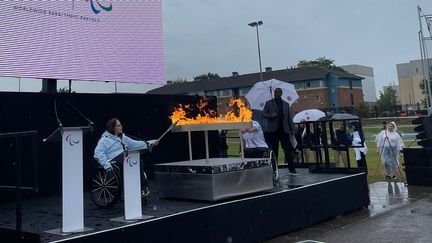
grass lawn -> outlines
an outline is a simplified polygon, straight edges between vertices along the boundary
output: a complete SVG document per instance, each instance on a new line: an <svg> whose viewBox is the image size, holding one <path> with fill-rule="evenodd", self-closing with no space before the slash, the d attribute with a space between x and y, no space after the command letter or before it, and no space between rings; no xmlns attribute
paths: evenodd
<svg viewBox="0 0 432 243"><path fill-rule="evenodd" d="M403 118L381 119L369 118L371 119L362 119L363 132L366 137L371 137L379 133L382 129L382 122L385 121L389 122L392 121L396 122L399 132L413 132L414 126L416 126L411 124L412 118ZM383 181L385 176L385 169L379 158L374 141L367 141L366 144L369 150L366 155L366 159L368 166L368 182L371 183L378 181ZM238 157L240 149L239 144L238 131L229 131L227 135L228 139L228 155L231 157ZM357 167L357 163L356 163L353 149L350 149L350 163L352 167ZM281 148L279 148L279 157L278 159L279 163L283 163L284 154ZM406 178L402 169L403 158L401 158L399 168L400 166L399 172L404 174L400 177ZM410 141L405 141L406 146L414 147L418 145ZM330 161L334 162L332 149L329 150ZM352 128L347 130L352 134ZM328 138L329 136L329 130L328 132Z"/></svg>
<svg viewBox="0 0 432 243"><path fill-rule="evenodd" d="M382 164L380 160L377 151L375 142L366 142L367 148L368 146L368 151L366 155L366 159L368 167L368 182L373 183L379 181L383 181L385 176L385 171L384 164ZM236 142L232 137L228 143L229 148L228 151L228 155L231 157L235 157L239 156L239 150L240 152L238 138ZM353 149L350 149L350 163L352 167L357 167L357 161L356 163ZM281 148L279 148L279 157L278 159L279 163L283 163L284 154ZM329 154L331 163L334 162L333 155L333 151L334 150L330 149ZM403 157L400 160L400 173L403 173L402 167L401 165L403 162ZM404 174L403 174L402 178L405 178Z"/></svg>
<svg viewBox="0 0 432 243"><path fill-rule="evenodd" d="M400 117L398 118L379 118L381 119L372 118L362 119L362 126L380 126L384 125L381 123L384 121L389 122L394 121L397 125L401 125L403 126L407 125L411 125L412 118L406 118Z"/></svg>

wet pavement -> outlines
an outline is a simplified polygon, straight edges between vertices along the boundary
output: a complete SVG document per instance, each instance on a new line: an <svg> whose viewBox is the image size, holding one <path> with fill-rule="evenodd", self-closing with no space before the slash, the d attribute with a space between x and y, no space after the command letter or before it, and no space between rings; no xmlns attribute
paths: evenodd
<svg viewBox="0 0 432 243"><path fill-rule="evenodd" d="M366 242L370 243L379 242L432 242L432 187L407 186L401 182L377 182L369 185L371 203L368 208L337 217L333 219L314 226L266 241L267 243L298 242Z"/></svg>

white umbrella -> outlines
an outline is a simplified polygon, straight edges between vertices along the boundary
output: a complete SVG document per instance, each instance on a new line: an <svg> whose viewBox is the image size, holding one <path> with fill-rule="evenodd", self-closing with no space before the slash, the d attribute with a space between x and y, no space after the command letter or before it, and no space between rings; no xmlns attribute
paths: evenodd
<svg viewBox="0 0 432 243"><path fill-rule="evenodd" d="M289 83L281 81L274 79L261 82L257 82L245 96L249 103L252 109L263 110L264 106L266 102L274 97L274 89L278 88L282 89L283 93L282 95L282 99L292 105L292 103L296 101L299 97L295 89L295 86Z"/></svg>
<svg viewBox="0 0 432 243"><path fill-rule="evenodd" d="M295 123L299 123L303 120L308 121L316 121L323 117L327 116L326 115L325 113L317 109L306 109L308 110L304 110L298 113L294 116L293 121Z"/></svg>
<svg viewBox="0 0 432 243"><path fill-rule="evenodd" d="M359 119L359 117L349 114L345 113L336 113L330 117L332 118L330 119L335 120L350 120Z"/></svg>

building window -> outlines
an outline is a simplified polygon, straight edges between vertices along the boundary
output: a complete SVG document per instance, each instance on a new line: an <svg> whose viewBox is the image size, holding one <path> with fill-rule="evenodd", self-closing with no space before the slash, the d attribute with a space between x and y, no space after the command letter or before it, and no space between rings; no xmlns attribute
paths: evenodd
<svg viewBox="0 0 432 243"><path fill-rule="evenodd" d="M321 102L320 97L320 95L315 95L314 98L314 102Z"/></svg>
<svg viewBox="0 0 432 243"><path fill-rule="evenodd" d="M313 81L306 81L305 83L305 87L308 88L316 88L321 86L321 81L319 80L315 80Z"/></svg>
<svg viewBox="0 0 432 243"><path fill-rule="evenodd" d="M218 96L218 93L220 93L216 90L212 90L214 91L205 91L205 95L208 96Z"/></svg>
<svg viewBox="0 0 432 243"><path fill-rule="evenodd" d="M418 68L415 68L415 72L418 73Z"/></svg>
<svg viewBox="0 0 432 243"><path fill-rule="evenodd" d="M352 83L352 87L361 88L362 86L361 80L353 80Z"/></svg>
<svg viewBox="0 0 432 243"><path fill-rule="evenodd" d="M339 86L343 86L348 87L350 86L349 81L344 79L340 79L339 82Z"/></svg>
<svg viewBox="0 0 432 243"><path fill-rule="evenodd" d="M311 81L311 87L314 88L321 87L321 81L319 80L315 80L317 81Z"/></svg>
<svg viewBox="0 0 432 243"><path fill-rule="evenodd" d="M325 87L326 86L323 80L322 80L320 81L319 82L319 86L321 87Z"/></svg>
<svg viewBox="0 0 432 243"><path fill-rule="evenodd" d="M250 91L251 87L242 87L244 88L239 88L239 94L240 96L244 96Z"/></svg>
<svg viewBox="0 0 432 243"><path fill-rule="evenodd" d="M295 87L295 89L303 89L304 87L304 82L292 82L292 83Z"/></svg>
<svg viewBox="0 0 432 243"><path fill-rule="evenodd" d="M232 92L231 89L223 89L225 90L220 90L219 92L219 96L222 97L232 96Z"/></svg>
<svg viewBox="0 0 432 243"><path fill-rule="evenodd" d="M204 91L199 91L195 92L191 92L187 94L189 95L196 95L203 96L204 95Z"/></svg>

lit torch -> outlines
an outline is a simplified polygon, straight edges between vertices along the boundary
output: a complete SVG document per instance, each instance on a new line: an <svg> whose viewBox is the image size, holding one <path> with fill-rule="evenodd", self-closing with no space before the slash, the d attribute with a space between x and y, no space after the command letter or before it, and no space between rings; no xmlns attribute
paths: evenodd
<svg viewBox="0 0 432 243"><path fill-rule="evenodd" d="M227 114L216 116L217 112L207 107L208 102L206 97L204 97L193 107L189 106L188 105L184 106L180 104L177 108L175 108L170 118L174 124L176 121L178 126L179 125L200 124L219 123L246 122L250 122L252 119L252 111L248 108L247 108L242 99L231 99ZM192 111L194 107L198 109L199 109L200 113L194 117L189 118L187 113Z"/></svg>

